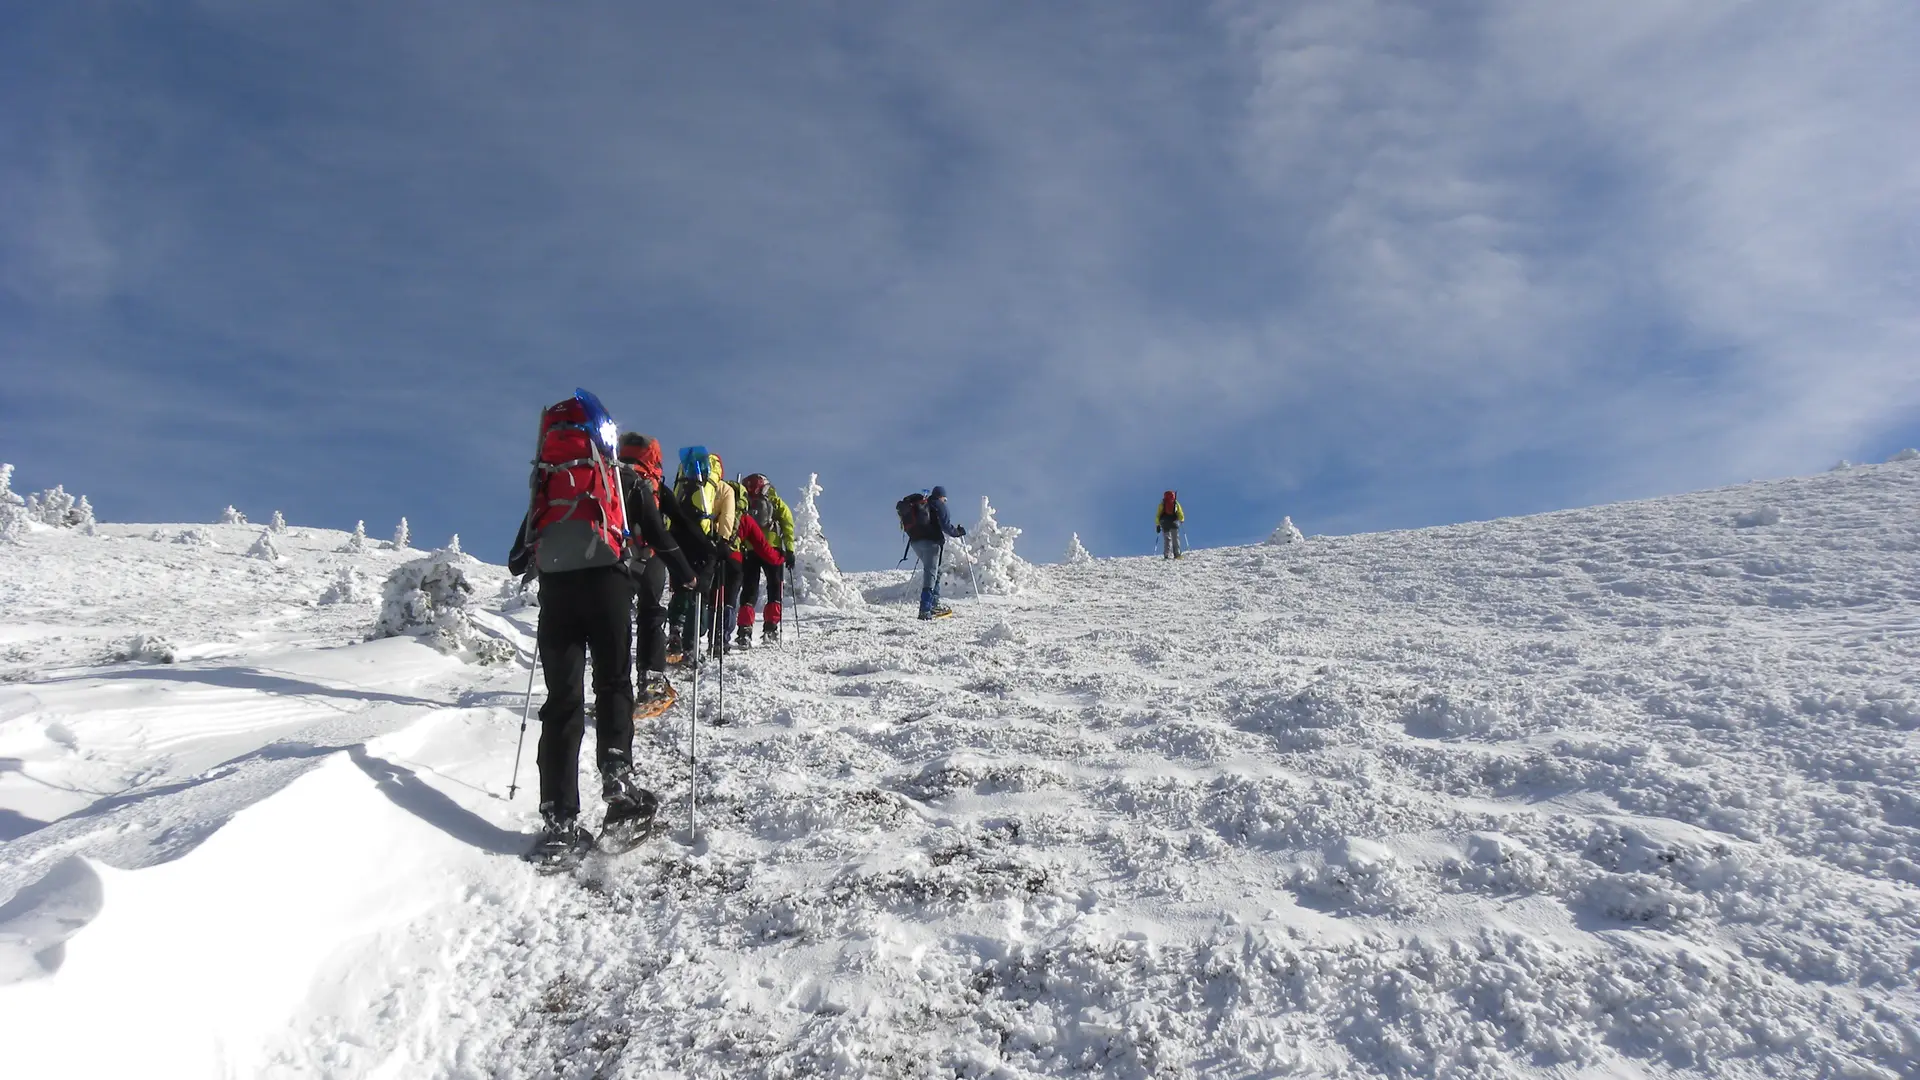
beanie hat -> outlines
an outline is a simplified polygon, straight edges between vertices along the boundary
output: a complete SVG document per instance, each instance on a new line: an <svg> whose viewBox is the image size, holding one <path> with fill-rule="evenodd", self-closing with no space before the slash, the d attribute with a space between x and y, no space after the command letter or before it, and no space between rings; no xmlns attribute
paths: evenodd
<svg viewBox="0 0 1920 1080"><path fill-rule="evenodd" d="M946 498L946 492L943 486L937 485L931 489L930 498Z"/></svg>

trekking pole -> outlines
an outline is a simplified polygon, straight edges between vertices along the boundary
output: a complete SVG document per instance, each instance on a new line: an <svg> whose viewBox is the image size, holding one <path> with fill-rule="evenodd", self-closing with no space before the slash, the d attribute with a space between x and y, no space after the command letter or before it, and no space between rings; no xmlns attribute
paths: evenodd
<svg viewBox="0 0 1920 1080"><path fill-rule="evenodd" d="M509 800L513 799L517 792L517 775L524 744L524 739L530 718L531 698L535 676L538 668L537 644L531 657L528 683L516 751L512 777L510 781Z"/></svg>
<svg viewBox="0 0 1920 1080"><path fill-rule="evenodd" d="M693 648L692 707L689 716L689 750L690 768L688 822L690 844L697 839L697 731L699 716L699 687L700 683L699 638L697 631L699 626L701 598L699 590L695 589L693 595L692 626L696 631Z"/></svg>

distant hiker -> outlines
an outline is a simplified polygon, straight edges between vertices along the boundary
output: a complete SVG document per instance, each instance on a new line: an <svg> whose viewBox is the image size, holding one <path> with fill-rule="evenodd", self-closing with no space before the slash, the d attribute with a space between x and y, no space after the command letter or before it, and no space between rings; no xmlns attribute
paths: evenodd
<svg viewBox="0 0 1920 1080"><path fill-rule="evenodd" d="M965 529L952 523L947 507L945 487L935 485L928 494L911 494L897 502L896 509L902 530L907 534L909 550L918 558L922 568L922 583L919 618L923 621L950 616L953 611L940 603L940 576L946 538L965 536Z"/></svg>
<svg viewBox="0 0 1920 1080"><path fill-rule="evenodd" d="M1158 506L1156 516L1156 531L1162 537L1163 560L1168 558L1179 559L1182 554L1180 539L1181 527L1184 521L1184 512L1174 490L1165 491Z"/></svg>
<svg viewBox="0 0 1920 1080"><path fill-rule="evenodd" d="M740 482L726 480L722 457L715 453L710 455L710 468L715 488L713 534L719 555L714 581L711 586L713 599L709 629L712 635L711 650L722 654L732 643L727 631L734 626L744 576L739 524L740 506L746 499Z"/></svg>
<svg viewBox="0 0 1920 1080"><path fill-rule="evenodd" d="M661 600L669 575L676 590L694 589L698 577L661 515L662 460L659 444L648 436L630 432L621 436L619 449L624 499L633 537L629 574L634 582L638 604L637 667L642 674L634 710L635 720L659 716L674 703L676 692L666 677L666 608Z"/></svg>
<svg viewBox="0 0 1920 1080"><path fill-rule="evenodd" d="M595 700L596 759L606 806L605 829L629 829L650 820L658 806L655 794L638 786L632 775L633 709L630 618L635 595L628 569L630 546L622 484L615 456L616 425L596 397L583 390L543 411L528 509L507 564L514 573L539 576L541 584L537 644L539 665L544 668L547 699L540 709L541 731L537 755L543 831L527 858L547 864L566 864L592 846L595 838L579 825L578 759L585 726L584 670L590 652Z"/></svg>
<svg viewBox="0 0 1920 1080"><path fill-rule="evenodd" d="M758 598L760 577L765 576L766 596L761 635L761 643L778 643L782 617L782 591L785 572L794 566L794 521L790 509L764 474L754 473L744 478L742 485L745 496L739 521L743 555L743 578L735 644L741 647L751 647L755 606ZM764 538L756 543L755 534Z"/></svg>

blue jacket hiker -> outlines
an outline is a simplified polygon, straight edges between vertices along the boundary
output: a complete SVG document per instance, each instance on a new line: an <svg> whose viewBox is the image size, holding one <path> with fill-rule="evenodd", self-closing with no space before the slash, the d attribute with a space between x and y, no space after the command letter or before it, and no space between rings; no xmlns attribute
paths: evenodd
<svg viewBox="0 0 1920 1080"><path fill-rule="evenodd" d="M920 562L922 570L919 619L926 620L952 615L951 609L940 604L940 571L943 560L945 540L949 537L963 537L966 533L964 527L954 525L949 514L944 486L934 486L925 502L925 521L909 531L910 547Z"/></svg>

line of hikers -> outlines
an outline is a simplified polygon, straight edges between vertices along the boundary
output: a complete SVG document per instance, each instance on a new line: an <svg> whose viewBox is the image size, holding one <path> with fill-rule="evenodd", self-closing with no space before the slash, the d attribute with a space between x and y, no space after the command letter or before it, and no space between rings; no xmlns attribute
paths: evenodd
<svg viewBox="0 0 1920 1080"><path fill-rule="evenodd" d="M658 796L636 783L631 765L635 722L667 711L677 695L666 673L670 663L692 668L700 662L703 642L709 655L751 645L755 611L763 579L762 643L779 641L785 573L795 566L793 516L763 473L727 480L721 456L698 446L682 449L674 484L665 483L659 442L636 432L623 433L595 396L584 390L542 412L528 508L508 558L510 572L541 579L536 646L547 690L537 754L543 832L528 858L548 862L579 854L595 841L579 824L578 760L585 727L584 677L591 658L597 764L607 809L603 830L643 828L658 810ZM636 700L633 676L636 658L642 675Z"/></svg>

